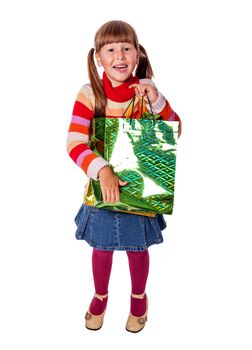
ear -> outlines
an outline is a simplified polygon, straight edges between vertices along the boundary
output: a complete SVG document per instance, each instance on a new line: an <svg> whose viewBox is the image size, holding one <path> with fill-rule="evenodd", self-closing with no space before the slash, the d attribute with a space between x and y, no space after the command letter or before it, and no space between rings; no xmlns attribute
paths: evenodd
<svg viewBox="0 0 252 350"><path fill-rule="evenodd" d="M96 51L95 55L97 63L97 64L100 68L102 65L99 53L97 52Z"/></svg>

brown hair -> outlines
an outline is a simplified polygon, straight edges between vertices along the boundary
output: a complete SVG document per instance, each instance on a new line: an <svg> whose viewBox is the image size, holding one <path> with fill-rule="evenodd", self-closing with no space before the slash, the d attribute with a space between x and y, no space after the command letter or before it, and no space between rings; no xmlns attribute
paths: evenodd
<svg viewBox="0 0 252 350"><path fill-rule="evenodd" d="M88 73L90 82L94 93L95 99L95 114L98 116L104 116L107 102L102 82L99 76L94 60L94 55L95 51L99 52L102 47L107 44L117 42L126 42L131 44L135 47L139 54L139 62L136 69L136 75L139 79L146 78L150 79L153 77L153 73L152 68L147 55L146 51L143 46L139 44L136 32L135 32L134 28L127 23L123 21L118 21L114 20L106 23L100 27L95 36L94 48L91 49L88 54Z"/></svg>

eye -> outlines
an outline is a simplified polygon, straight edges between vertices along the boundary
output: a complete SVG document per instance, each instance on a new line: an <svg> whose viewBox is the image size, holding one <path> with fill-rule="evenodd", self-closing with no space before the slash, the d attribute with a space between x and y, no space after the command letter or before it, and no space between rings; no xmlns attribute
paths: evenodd
<svg viewBox="0 0 252 350"><path fill-rule="evenodd" d="M113 48L109 48L108 51L109 52L113 52L115 50Z"/></svg>
<svg viewBox="0 0 252 350"><path fill-rule="evenodd" d="M125 46L124 51L130 51L132 49L130 47L126 47Z"/></svg>

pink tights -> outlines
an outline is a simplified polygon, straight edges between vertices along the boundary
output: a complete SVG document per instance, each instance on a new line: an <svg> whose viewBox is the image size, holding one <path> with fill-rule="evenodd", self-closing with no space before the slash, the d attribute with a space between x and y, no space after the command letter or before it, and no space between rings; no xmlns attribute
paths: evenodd
<svg viewBox="0 0 252 350"><path fill-rule="evenodd" d="M108 289L109 281L112 265L113 251L98 250L94 248L92 256L92 266L95 289L95 293L103 295L108 293ZM144 294L149 270L149 255L148 250L144 251L138 252L126 251L128 257L130 274L131 278L132 288L132 294ZM141 316L145 313L146 307L146 296L142 299L131 298L131 313L135 316ZM90 305L90 312L95 315L101 314L104 310L107 304L107 297L102 301L94 297Z"/></svg>

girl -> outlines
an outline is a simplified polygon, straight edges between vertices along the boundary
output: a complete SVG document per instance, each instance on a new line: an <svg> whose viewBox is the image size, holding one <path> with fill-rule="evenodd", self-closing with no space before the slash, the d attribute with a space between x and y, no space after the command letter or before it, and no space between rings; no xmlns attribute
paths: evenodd
<svg viewBox="0 0 252 350"><path fill-rule="evenodd" d="M134 29L128 24L122 21L110 21L102 26L95 35L95 44L88 54L88 70L90 83L81 87L73 108L73 114L68 134L67 149L70 156L89 178L100 181L100 185L104 202L118 202L120 197L120 186L127 186L127 183L118 178L106 161L101 157L96 155L89 147L90 122L94 116L121 117L134 95L139 99L143 95L149 100L155 112L161 115L164 120L179 120L177 114L173 112L166 99L157 89L152 81L153 72L146 51L139 43ZM114 250L125 250L128 257L132 288L130 311L126 325L126 330L134 333L142 330L147 320L148 302L145 290L149 268L149 246L163 242L162 230L166 227L166 223L162 215L149 212L136 214L96 208L87 204L87 193L85 199L75 219L77 225L76 238L85 240L93 247L92 264L95 293L85 317L86 321L85 325L89 329L98 331L102 326L108 298L108 288ZM104 70L102 80L99 76L94 59L99 67L103 67ZM133 111L133 117L137 118L137 112ZM179 126L179 135L182 130Z"/></svg>

